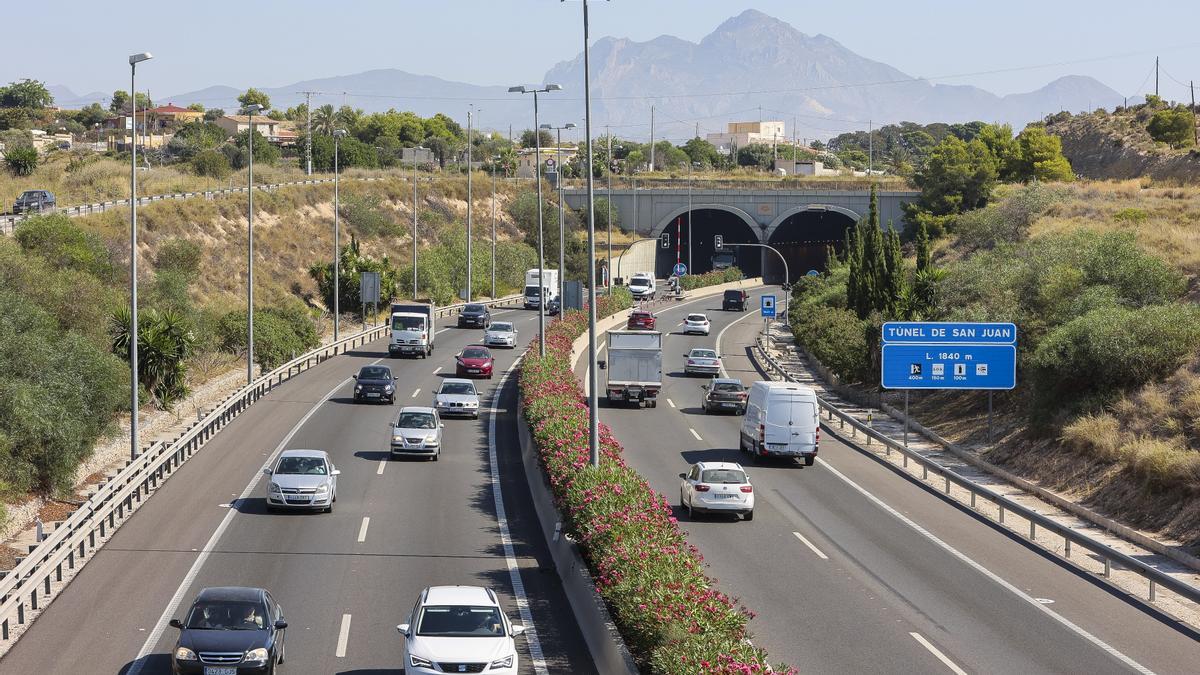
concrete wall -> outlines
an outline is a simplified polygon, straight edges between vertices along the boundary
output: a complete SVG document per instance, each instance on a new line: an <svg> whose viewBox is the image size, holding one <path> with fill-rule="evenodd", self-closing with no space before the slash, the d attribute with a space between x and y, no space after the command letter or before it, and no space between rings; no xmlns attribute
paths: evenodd
<svg viewBox="0 0 1200 675"><path fill-rule="evenodd" d="M635 242L621 257L614 257L612 278L622 278L622 284L627 284L629 279L635 272L655 270L657 240Z"/></svg>

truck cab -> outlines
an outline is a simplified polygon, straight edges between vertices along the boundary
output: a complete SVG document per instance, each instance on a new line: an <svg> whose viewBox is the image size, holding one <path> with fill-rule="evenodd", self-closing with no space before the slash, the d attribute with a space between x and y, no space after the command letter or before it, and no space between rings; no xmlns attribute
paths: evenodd
<svg viewBox="0 0 1200 675"><path fill-rule="evenodd" d="M628 287L632 295L635 300L653 299L655 292L655 283L653 275L648 272L640 272L634 274L628 283Z"/></svg>
<svg viewBox="0 0 1200 675"><path fill-rule="evenodd" d="M391 314L391 335L388 347L389 356L419 355L424 358L430 355L433 349L436 332L433 321L435 308L431 305L415 304L393 304Z"/></svg>

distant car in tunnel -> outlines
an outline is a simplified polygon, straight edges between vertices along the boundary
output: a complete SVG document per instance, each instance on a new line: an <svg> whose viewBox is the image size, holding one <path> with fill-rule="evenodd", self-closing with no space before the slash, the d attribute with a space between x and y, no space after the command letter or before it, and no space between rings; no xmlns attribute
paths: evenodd
<svg viewBox="0 0 1200 675"><path fill-rule="evenodd" d="M722 310L729 311L745 311L748 298L746 291L738 289L732 289L724 291L722 303Z"/></svg>

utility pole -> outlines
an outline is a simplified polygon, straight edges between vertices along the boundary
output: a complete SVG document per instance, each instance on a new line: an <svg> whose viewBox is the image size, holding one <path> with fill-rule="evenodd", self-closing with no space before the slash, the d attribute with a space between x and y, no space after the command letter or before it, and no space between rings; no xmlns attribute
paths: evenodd
<svg viewBox="0 0 1200 675"><path fill-rule="evenodd" d="M490 298L496 299L496 192L496 165L499 159L498 155L493 158L492 165L492 200L491 209L492 213L491 232L491 291Z"/></svg>
<svg viewBox="0 0 1200 675"><path fill-rule="evenodd" d="M612 243L611 239L612 231L612 178L614 163L612 155L611 141L612 139L609 127L606 124L607 150L607 156L609 163L607 179L607 247L607 285L611 290L612 280Z"/></svg>
<svg viewBox="0 0 1200 675"><path fill-rule="evenodd" d="M1194 143L1200 147L1200 129L1197 129L1196 118L1196 106L1194 88L1194 81L1189 81L1189 85L1191 96L1191 106L1193 114L1193 121Z"/></svg>
<svg viewBox="0 0 1200 675"><path fill-rule="evenodd" d="M418 278L417 266L418 256L418 205L417 184L418 180L417 159L417 151L419 148L414 148L413 161L414 165L413 182L413 200L412 247L412 289L414 302L418 297L418 292L417 288Z"/></svg>
<svg viewBox="0 0 1200 675"><path fill-rule="evenodd" d="M872 175L873 169L873 121L869 119L869 153L868 176Z"/></svg>
<svg viewBox="0 0 1200 675"><path fill-rule="evenodd" d="M1156 57L1155 74L1155 96L1158 97L1159 95L1159 57Z"/></svg>
<svg viewBox="0 0 1200 675"><path fill-rule="evenodd" d="M313 166L312 165L312 145L311 141L312 135L312 96L320 92L307 91L299 92L305 95L306 99L306 143L305 147L306 167L306 175L312 175Z"/></svg>
<svg viewBox="0 0 1200 675"><path fill-rule="evenodd" d="M472 132L472 110L469 109L467 114L468 120L467 153L467 181L468 193L467 197L466 248L466 279L464 301L470 303L472 294L472 194L471 148Z"/></svg>
<svg viewBox="0 0 1200 675"><path fill-rule="evenodd" d="M655 139L654 130L655 109L653 105L651 107L651 122L650 145L650 159L649 170L653 173L655 164L655 154L654 141Z"/></svg>

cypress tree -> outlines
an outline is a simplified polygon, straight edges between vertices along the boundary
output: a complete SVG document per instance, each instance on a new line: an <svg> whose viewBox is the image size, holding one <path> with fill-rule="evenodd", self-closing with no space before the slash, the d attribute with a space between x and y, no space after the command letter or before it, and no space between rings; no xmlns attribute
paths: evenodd
<svg viewBox="0 0 1200 675"><path fill-rule="evenodd" d="M898 316L907 283L903 254L899 233L892 226L890 221L886 241L886 250L885 261L887 273L887 279L884 288L885 293L884 304L879 309L889 316Z"/></svg>
<svg viewBox="0 0 1200 675"><path fill-rule="evenodd" d="M931 244L927 227L925 221L919 223L916 239L916 266L917 272L921 272L931 268L932 264L931 259Z"/></svg>
<svg viewBox="0 0 1200 675"><path fill-rule="evenodd" d="M885 292L882 287L886 274L884 259L884 243L881 229L868 223L863 223L860 235L862 242L862 266L860 303L857 310L861 318L867 318L873 310L880 309L884 304Z"/></svg>
<svg viewBox="0 0 1200 675"><path fill-rule="evenodd" d="M849 267L849 276L847 284L847 307L854 311L861 317L863 313L862 309L865 304L863 293L864 283L862 222L860 221L856 226L847 230L846 256Z"/></svg>

